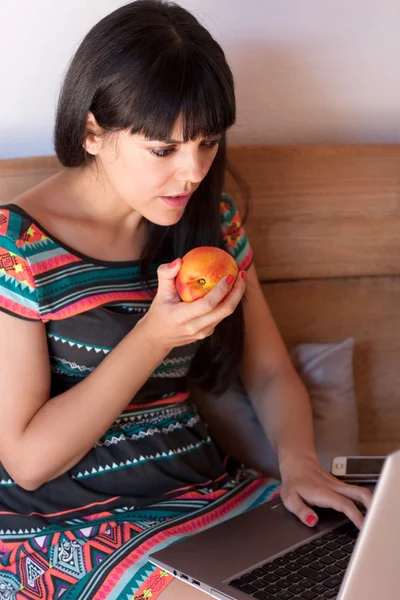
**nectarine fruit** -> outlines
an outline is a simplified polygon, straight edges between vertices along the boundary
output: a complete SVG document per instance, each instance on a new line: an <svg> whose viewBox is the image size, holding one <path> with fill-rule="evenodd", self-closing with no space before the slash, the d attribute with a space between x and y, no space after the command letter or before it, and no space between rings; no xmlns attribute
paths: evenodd
<svg viewBox="0 0 400 600"><path fill-rule="evenodd" d="M181 299L186 302L191 302L202 297L210 291L218 282L222 278L231 274L236 279L238 272L238 267L234 258L227 252L217 247L207 246L202 246L193 249L186 254L183 258L181 267L175 281L177 291Z"/></svg>

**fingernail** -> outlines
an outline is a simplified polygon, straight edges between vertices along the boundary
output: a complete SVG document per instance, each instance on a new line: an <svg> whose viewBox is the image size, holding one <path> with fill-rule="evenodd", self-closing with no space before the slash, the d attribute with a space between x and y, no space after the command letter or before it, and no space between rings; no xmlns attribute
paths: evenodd
<svg viewBox="0 0 400 600"><path fill-rule="evenodd" d="M174 261L168 264L168 267L171 268L175 267L179 259L175 259Z"/></svg>
<svg viewBox="0 0 400 600"><path fill-rule="evenodd" d="M234 280L234 276L230 274L231 275L228 275L226 279L226 283L229 285L231 285Z"/></svg>
<svg viewBox="0 0 400 600"><path fill-rule="evenodd" d="M313 515L311 514L307 516L306 521L309 526L314 526L316 524L317 520L317 518Z"/></svg>
<svg viewBox="0 0 400 600"><path fill-rule="evenodd" d="M241 278L245 281L246 281L247 273L246 271L242 271L240 274Z"/></svg>

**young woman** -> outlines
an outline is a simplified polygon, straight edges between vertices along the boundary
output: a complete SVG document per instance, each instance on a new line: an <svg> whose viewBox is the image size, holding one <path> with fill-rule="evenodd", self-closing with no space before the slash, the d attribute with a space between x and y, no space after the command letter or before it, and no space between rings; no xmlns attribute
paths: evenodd
<svg viewBox="0 0 400 600"><path fill-rule="evenodd" d="M264 502L279 491L279 482L233 466L217 451L187 392L189 377L207 391L224 392L239 372L280 460L283 502L305 523L312 527L318 518L309 505L334 507L360 526L363 518L353 501L370 502L367 490L342 484L320 469L314 449L310 407L306 393L295 373L263 297L252 260L252 252L231 197L222 194L225 166L225 134L235 121L234 81L221 48L191 14L177 5L156 0L138 0L119 9L99 22L86 36L71 63L60 95L55 132L56 154L64 167L59 173L0 209L0 362L2 369L0 404L0 599L151 598L203 598L201 594L153 568L146 557L159 547ZM238 262L241 274L234 283L225 277L204 298L191 303L180 302L174 284L184 253L202 244L226 248Z"/></svg>

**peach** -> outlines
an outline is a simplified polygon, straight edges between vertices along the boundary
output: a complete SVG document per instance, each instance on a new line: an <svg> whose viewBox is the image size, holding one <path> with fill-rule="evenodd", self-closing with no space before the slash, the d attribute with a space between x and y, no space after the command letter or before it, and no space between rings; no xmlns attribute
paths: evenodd
<svg viewBox="0 0 400 600"><path fill-rule="evenodd" d="M202 246L193 249L186 254L182 260L182 264L176 279L176 289L181 299L186 302L191 302L202 297L210 291L218 282L222 278L231 274L236 281L238 273L238 267L234 258L227 252L217 247L207 246Z"/></svg>

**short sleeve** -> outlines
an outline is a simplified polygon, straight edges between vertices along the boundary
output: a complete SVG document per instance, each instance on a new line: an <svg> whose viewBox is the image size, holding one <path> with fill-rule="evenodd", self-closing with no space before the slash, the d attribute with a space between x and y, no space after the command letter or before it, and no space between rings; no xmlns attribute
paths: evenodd
<svg viewBox="0 0 400 600"><path fill-rule="evenodd" d="M9 232L10 227L10 214L8 210L0 209L0 310L26 320L41 320L38 303L34 278L29 264L17 239Z"/></svg>
<svg viewBox="0 0 400 600"><path fill-rule="evenodd" d="M237 209L230 195L224 193L221 198L220 211L220 220L222 237L227 250L233 257L241 270L248 269L252 262L253 258L253 253L239 214Z"/></svg>

